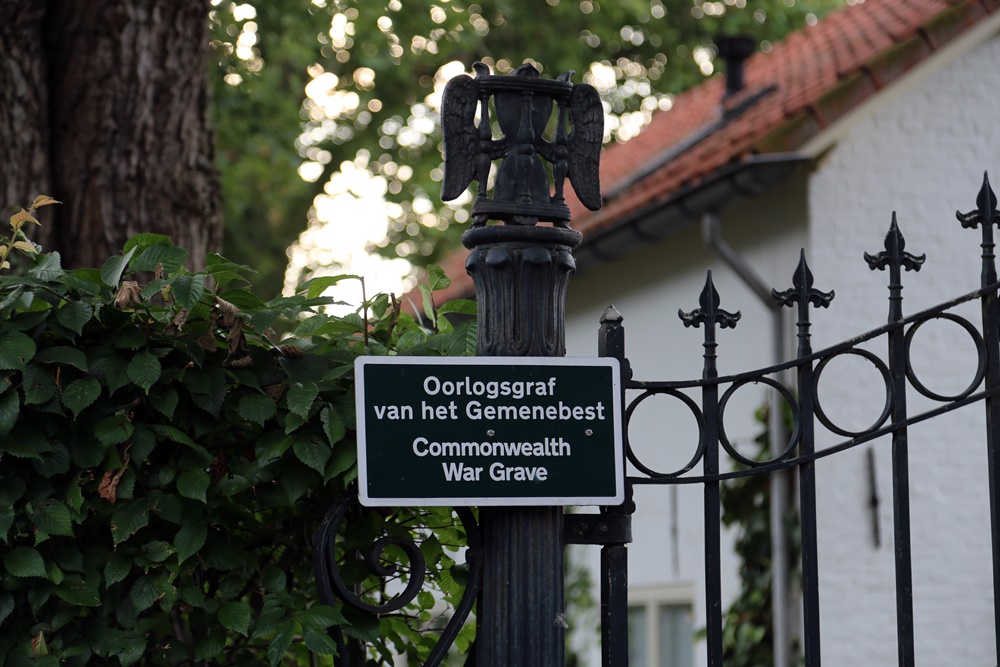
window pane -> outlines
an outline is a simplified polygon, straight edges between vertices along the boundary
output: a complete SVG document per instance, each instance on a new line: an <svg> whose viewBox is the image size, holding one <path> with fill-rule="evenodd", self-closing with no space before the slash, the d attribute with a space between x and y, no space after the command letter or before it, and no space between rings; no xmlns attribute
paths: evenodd
<svg viewBox="0 0 1000 667"><path fill-rule="evenodd" d="M690 606L686 605L670 604L663 604L658 607L658 623L660 663L658 667L692 667L693 661L693 631Z"/></svg>
<svg viewBox="0 0 1000 667"><path fill-rule="evenodd" d="M649 639L647 629L647 612L644 606L629 606L628 611L628 637L629 667L649 667Z"/></svg>

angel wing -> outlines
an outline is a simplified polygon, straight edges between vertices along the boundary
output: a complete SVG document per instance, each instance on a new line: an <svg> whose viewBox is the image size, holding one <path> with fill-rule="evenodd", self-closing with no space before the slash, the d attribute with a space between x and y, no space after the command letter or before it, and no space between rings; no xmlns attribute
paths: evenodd
<svg viewBox="0 0 1000 667"><path fill-rule="evenodd" d="M579 84L573 87L569 104L572 132L568 139L568 176L579 199L589 210L598 210L602 204L599 174L599 161L604 131L603 126L603 109L599 95L594 87L584 84Z"/></svg>
<svg viewBox="0 0 1000 667"><path fill-rule="evenodd" d="M474 120L478 99L478 85L474 79L464 74L451 78L446 85L443 94L441 115L444 149L444 174L441 198L445 201L450 201L460 196L475 177L479 154L478 133Z"/></svg>

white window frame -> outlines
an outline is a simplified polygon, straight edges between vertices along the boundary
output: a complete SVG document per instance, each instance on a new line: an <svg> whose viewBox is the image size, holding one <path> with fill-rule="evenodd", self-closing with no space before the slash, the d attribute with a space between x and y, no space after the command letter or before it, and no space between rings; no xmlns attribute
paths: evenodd
<svg viewBox="0 0 1000 667"><path fill-rule="evenodd" d="M649 664L643 667L656 667L660 665L659 618L659 606L664 605L683 605L691 609L693 614L696 597L696 588L694 582L681 582L677 583L638 587L629 587L628 596L628 608L643 607L645 611L645 637L650 638L650 644L647 648Z"/></svg>

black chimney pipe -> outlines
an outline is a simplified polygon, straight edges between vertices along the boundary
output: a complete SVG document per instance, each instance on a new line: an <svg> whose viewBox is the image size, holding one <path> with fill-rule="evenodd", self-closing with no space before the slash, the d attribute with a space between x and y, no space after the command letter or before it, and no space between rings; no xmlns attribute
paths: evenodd
<svg viewBox="0 0 1000 667"><path fill-rule="evenodd" d="M719 56L725 61L726 86L724 99L741 91L744 87L743 64L748 57L753 54L756 48L756 40L748 35L719 35L715 40Z"/></svg>

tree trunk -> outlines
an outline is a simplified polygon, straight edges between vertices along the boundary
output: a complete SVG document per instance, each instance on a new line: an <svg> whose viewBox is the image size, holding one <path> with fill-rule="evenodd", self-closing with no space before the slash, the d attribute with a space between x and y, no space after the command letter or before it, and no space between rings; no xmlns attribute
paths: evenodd
<svg viewBox="0 0 1000 667"><path fill-rule="evenodd" d="M20 0L0 0L0 224L6 232L6 217L14 206L25 206L39 193L52 193L52 182L49 162L50 136L48 121L48 89L46 81L46 61L40 28L45 8L45 2L24 2Z"/></svg>
<svg viewBox="0 0 1000 667"><path fill-rule="evenodd" d="M0 161L0 204L6 210L29 202L42 191L62 201L64 205L47 209L51 216L33 238L49 250L59 250L66 267L99 266L107 256L118 251L128 237L142 231L165 234L192 251L192 268L200 268L206 252L218 249L221 238L220 188L214 161L213 134L209 121L208 0L171 0L163 3L144 0L0 0L0 144L5 155Z"/></svg>

